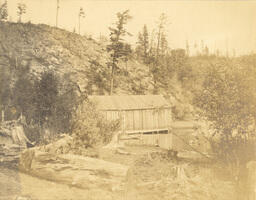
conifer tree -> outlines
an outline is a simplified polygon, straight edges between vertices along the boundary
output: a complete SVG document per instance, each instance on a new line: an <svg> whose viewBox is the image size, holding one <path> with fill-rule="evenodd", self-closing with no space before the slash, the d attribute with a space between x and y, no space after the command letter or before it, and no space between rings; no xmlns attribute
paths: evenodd
<svg viewBox="0 0 256 200"><path fill-rule="evenodd" d="M110 52L111 60L112 61L108 64L111 66L111 71L110 90L110 95L113 93L115 72L118 68L118 63L121 58L127 55L127 52L124 47L125 47L124 39L123 37L127 35L132 35L126 30L125 26L127 23L131 18L129 14L129 10L125 10L127 11L117 13L117 17L118 19L116 23L115 22L115 27L109 27L110 33L110 43L107 47L107 51Z"/></svg>
<svg viewBox="0 0 256 200"><path fill-rule="evenodd" d="M153 93L157 93L158 85L159 80L161 80L162 72L161 65L160 61L164 60L162 58L163 54L167 51L168 47L168 45L165 32L165 28L167 24L167 16L163 13L162 13L159 18L159 20L157 24L156 43L156 48L155 53L153 56L151 70L152 76L153 74L154 89Z"/></svg>
<svg viewBox="0 0 256 200"><path fill-rule="evenodd" d="M137 45L138 43L136 50L137 48L137 52L138 56L143 58L143 62L146 63L147 63L148 56L149 50L149 37L148 30L146 25L144 25L143 28L142 34L140 31L138 35L138 40Z"/></svg>

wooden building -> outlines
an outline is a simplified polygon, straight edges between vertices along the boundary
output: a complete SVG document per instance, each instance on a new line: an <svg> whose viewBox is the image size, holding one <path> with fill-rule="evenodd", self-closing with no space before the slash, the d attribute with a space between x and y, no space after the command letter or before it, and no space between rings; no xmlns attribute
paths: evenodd
<svg viewBox="0 0 256 200"><path fill-rule="evenodd" d="M89 96L89 99L96 104L98 110L100 110L107 120L121 120L121 132L130 135L134 135L140 139L136 141L127 141L134 143L148 145L156 145L162 148L169 149L173 149L179 151L183 151L185 150L190 151L191 149L184 141L187 143L193 138L193 134L192 134L197 126L193 121L173 121L172 118L171 106L162 95L127 95L125 96Z"/></svg>
<svg viewBox="0 0 256 200"><path fill-rule="evenodd" d="M162 95L126 95L124 96L89 96L89 98L92 102L96 103L97 108L103 113L107 120L114 120L121 119L121 124L122 132L127 134L140 133L168 132L169 127L171 122L171 107Z"/></svg>

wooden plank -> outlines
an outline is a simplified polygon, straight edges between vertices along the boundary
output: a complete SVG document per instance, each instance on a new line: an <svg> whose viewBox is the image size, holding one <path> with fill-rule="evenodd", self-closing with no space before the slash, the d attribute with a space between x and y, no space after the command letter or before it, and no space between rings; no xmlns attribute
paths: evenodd
<svg viewBox="0 0 256 200"><path fill-rule="evenodd" d="M135 125L135 112L134 114L135 111L136 110L132 111L132 123L133 127L132 125L133 130L136 130Z"/></svg>
<svg viewBox="0 0 256 200"><path fill-rule="evenodd" d="M153 114L153 110L148 110L147 113L148 111L149 123L148 121L148 126L150 129L154 129L154 121Z"/></svg>
<svg viewBox="0 0 256 200"><path fill-rule="evenodd" d="M140 111L133 111L134 115L134 130L139 130L140 128L140 123L141 125L140 119L141 121L140 115Z"/></svg>
<svg viewBox="0 0 256 200"><path fill-rule="evenodd" d="M123 125L122 123L123 130L123 133L125 133L126 129L126 116L125 111L120 111L122 115L123 119L122 121Z"/></svg>
<svg viewBox="0 0 256 200"><path fill-rule="evenodd" d="M139 130L142 130L143 128L143 119L144 121L143 116L143 110L141 110L139 111L140 115L140 125Z"/></svg>
<svg viewBox="0 0 256 200"><path fill-rule="evenodd" d="M167 133L162 133L160 132L168 131L168 128L163 128L159 129L150 129L136 130L126 130L126 132L124 133L128 134L143 133L151 133L159 131L160 133L158 134L165 134Z"/></svg>
<svg viewBox="0 0 256 200"><path fill-rule="evenodd" d="M146 107L144 108L139 108L141 109L136 108L122 109L120 110L126 111L141 110L154 110L157 108L155 107ZM100 111L115 111L118 109L100 109ZM165 106L161 107L161 109L170 109L173 107L169 106Z"/></svg>

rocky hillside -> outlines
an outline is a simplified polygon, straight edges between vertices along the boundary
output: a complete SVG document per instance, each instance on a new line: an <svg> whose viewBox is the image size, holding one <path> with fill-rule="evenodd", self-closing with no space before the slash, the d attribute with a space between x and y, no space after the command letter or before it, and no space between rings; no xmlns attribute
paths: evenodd
<svg viewBox="0 0 256 200"><path fill-rule="evenodd" d="M72 83L77 86L77 89L83 92L86 91L89 93L106 94L108 89L109 80L108 78L110 71L107 65L109 61L109 56L104 45L90 38L74 33L68 31L42 24L36 25L29 23L18 23L0 22L0 67L8 67L13 75L13 82L15 82L16 71L20 68L28 67L31 79L39 79L42 72L52 70L57 76L61 78L63 85ZM119 74L116 83L116 93L138 93L140 90L150 92L151 88L151 79L149 75L147 67L137 62L132 57L128 61L120 63L120 66L126 70L125 74Z"/></svg>

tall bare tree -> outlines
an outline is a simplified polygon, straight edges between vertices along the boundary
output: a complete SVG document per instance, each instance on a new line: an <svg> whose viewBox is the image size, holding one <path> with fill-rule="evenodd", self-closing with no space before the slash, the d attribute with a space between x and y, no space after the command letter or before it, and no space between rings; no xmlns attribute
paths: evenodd
<svg viewBox="0 0 256 200"><path fill-rule="evenodd" d="M79 14L78 13L78 18L79 22L78 27L79 35L80 33L80 24L81 18L85 18L85 13L82 7L80 7Z"/></svg>
<svg viewBox="0 0 256 200"><path fill-rule="evenodd" d="M56 27L58 27L58 20L59 8L60 8L59 5L59 0L57 0L56 14Z"/></svg>
<svg viewBox="0 0 256 200"><path fill-rule="evenodd" d="M158 58L160 53L161 43L162 38L165 37L165 27L167 24L167 16L163 13L162 13L159 18L159 20L157 26L157 40L156 55L156 61Z"/></svg>
<svg viewBox="0 0 256 200"><path fill-rule="evenodd" d="M160 76L162 70L161 69L161 62L159 62L163 59L159 56L164 56L165 52L167 52L168 48L168 44L166 36L166 33L167 17L164 13L162 13L159 18L158 23L157 21L156 36L156 45L155 50L151 51L153 52L151 60L151 71L153 76L154 88L154 93L157 93L157 89Z"/></svg>

